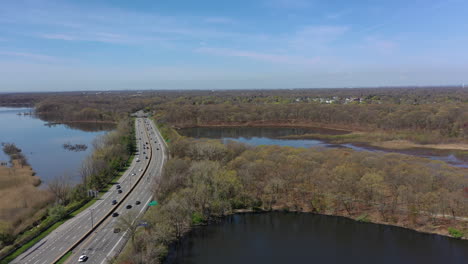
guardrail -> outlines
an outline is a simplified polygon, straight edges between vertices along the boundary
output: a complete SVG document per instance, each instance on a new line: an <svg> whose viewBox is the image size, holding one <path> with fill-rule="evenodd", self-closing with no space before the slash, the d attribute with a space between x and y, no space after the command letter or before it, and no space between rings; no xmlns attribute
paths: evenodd
<svg viewBox="0 0 468 264"><path fill-rule="evenodd" d="M92 228L87 232L76 242L71 246L52 262L53 263L55 264L69 252L73 250L76 247L82 242L108 218L123 202L132 192L136 187L145 174L151 162L152 155L153 149L150 143L150 153L149 157L148 162L145 167L143 172L131 188L117 204L111 208L109 212L96 223L93 228ZM145 131L148 138L149 139L148 131L145 126Z"/></svg>

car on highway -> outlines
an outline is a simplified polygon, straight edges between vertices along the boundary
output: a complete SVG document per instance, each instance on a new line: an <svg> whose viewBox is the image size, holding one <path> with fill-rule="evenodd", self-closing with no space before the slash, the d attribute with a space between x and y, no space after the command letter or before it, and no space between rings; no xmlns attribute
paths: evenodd
<svg viewBox="0 0 468 264"><path fill-rule="evenodd" d="M114 228L113 232L116 233L118 233L122 230L119 228Z"/></svg>
<svg viewBox="0 0 468 264"><path fill-rule="evenodd" d="M137 174L133 173L132 172L131 176L135 176Z"/></svg>
<svg viewBox="0 0 468 264"><path fill-rule="evenodd" d="M148 156L146 156L146 159L148 159Z"/></svg>
<svg viewBox="0 0 468 264"><path fill-rule="evenodd" d="M119 194L123 192L122 191L121 189L118 189L118 192Z"/></svg>
<svg viewBox="0 0 468 264"><path fill-rule="evenodd" d="M126 209L131 209L132 207L132 205L128 205L127 204Z"/></svg>
<svg viewBox="0 0 468 264"><path fill-rule="evenodd" d="M136 201L135 204L138 205L142 203L140 201Z"/></svg>
<svg viewBox="0 0 468 264"><path fill-rule="evenodd" d="M144 170L140 168L139 170L140 172Z"/></svg>
<svg viewBox="0 0 468 264"><path fill-rule="evenodd" d="M159 148L156 149L159 150Z"/></svg>
<svg viewBox="0 0 468 264"><path fill-rule="evenodd" d="M112 215L112 217L116 217L120 215L119 214L118 212L114 212Z"/></svg>
<svg viewBox="0 0 468 264"><path fill-rule="evenodd" d="M112 202L112 206L113 205L117 204L117 200L113 200Z"/></svg>
<svg viewBox="0 0 468 264"><path fill-rule="evenodd" d="M121 189L121 186L120 185L116 185L116 189Z"/></svg>
<svg viewBox="0 0 468 264"><path fill-rule="evenodd" d="M81 255L78 260L78 262L84 262L88 260L88 256L84 255Z"/></svg>

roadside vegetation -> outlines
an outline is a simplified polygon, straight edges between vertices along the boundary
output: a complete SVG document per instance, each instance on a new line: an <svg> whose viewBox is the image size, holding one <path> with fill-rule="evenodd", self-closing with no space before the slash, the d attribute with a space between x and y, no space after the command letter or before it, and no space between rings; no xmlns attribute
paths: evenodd
<svg viewBox="0 0 468 264"><path fill-rule="evenodd" d="M95 202L94 198L88 196L88 190L105 191L110 183L123 172L131 161L132 154L135 149L134 124L133 119L121 119L115 130L95 139L93 143L94 152L83 163L80 170L81 182L75 186L68 175L62 175L50 181L45 188L41 189L32 185L19 188L16 196L12 193L7 193L7 199L1 202L15 207L15 210L3 211L0 219L14 219L15 212L21 212L17 207L18 202L25 213L21 214L23 221L10 222L2 225L0 238L1 242L0 258L7 257L1 261L7 263L26 250L65 221ZM32 177L32 170L28 167L24 167L30 173L26 175L36 181L36 186L41 182L37 177ZM9 185L20 186L20 177L15 177ZM2 181L0 192L3 192L3 187L8 185ZM9 174L0 173L2 177ZM6 168L12 170L21 171L17 169ZM25 207L25 203L30 207Z"/></svg>
<svg viewBox="0 0 468 264"><path fill-rule="evenodd" d="M149 209L144 218L149 227L137 230L132 241L116 263L153 263L157 260L162 261L167 253L169 246L180 238L192 227L231 213L246 211L264 211L279 210L307 212L348 217L359 221L380 223L400 226L424 232L435 233L461 238L468 233L468 205L466 201L468 180L466 176L466 170L449 166L441 162L398 154L359 152L346 149L314 149L268 146L253 147L233 142L225 144L218 140L193 139L178 136L166 126L162 126L163 135L169 137L171 158L166 164L161 180L155 185L154 194L160 205Z"/></svg>

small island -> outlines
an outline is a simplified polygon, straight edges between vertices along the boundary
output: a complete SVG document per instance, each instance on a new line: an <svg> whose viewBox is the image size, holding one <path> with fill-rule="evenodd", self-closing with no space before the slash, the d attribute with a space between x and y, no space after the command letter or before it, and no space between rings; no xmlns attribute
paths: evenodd
<svg viewBox="0 0 468 264"><path fill-rule="evenodd" d="M78 151L83 151L87 150L88 146L85 144L76 144L64 143L63 146L64 149L71 151L80 152Z"/></svg>

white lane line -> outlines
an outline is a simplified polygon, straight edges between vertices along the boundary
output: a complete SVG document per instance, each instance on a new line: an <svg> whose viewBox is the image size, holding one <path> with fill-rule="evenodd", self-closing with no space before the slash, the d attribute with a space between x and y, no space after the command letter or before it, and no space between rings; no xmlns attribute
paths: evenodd
<svg viewBox="0 0 468 264"><path fill-rule="evenodd" d="M110 256L115 249L119 244L121 241L125 236L127 232L126 230L122 236L112 248L109 253L108 253L106 257L101 263L102 264L104 264L109 256ZM147 204L149 203L152 198L150 197L145 204L145 206L143 206L138 215L139 216L144 209L145 209Z"/></svg>

